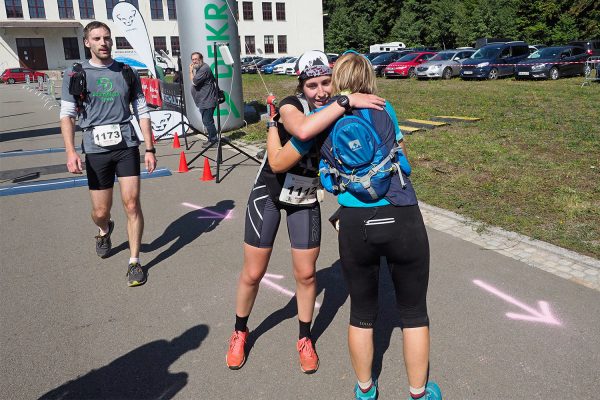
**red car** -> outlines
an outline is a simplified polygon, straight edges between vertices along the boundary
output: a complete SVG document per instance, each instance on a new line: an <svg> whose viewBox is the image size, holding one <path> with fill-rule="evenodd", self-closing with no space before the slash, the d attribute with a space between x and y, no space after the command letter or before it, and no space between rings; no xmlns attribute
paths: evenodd
<svg viewBox="0 0 600 400"><path fill-rule="evenodd" d="M405 55L396 61L390 64L384 69L383 74L386 78L393 77L407 77L412 78L416 77L416 67L425 62L435 55L437 52L414 52Z"/></svg>
<svg viewBox="0 0 600 400"><path fill-rule="evenodd" d="M45 73L26 68L10 68L5 70L0 76L0 80L7 83L12 84L16 82L26 82L26 75L30 76L31 81L37 81L38 77L44 78L48 76Z"/></svg>

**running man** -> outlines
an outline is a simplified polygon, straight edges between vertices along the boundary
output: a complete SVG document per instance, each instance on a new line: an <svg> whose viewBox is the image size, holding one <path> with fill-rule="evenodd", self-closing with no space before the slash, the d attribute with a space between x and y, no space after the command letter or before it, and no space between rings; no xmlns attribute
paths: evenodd
<svg viewBox="0 0 600 400"><path fill-rule="evenodd" d="M110 28L102 22L92 21L84 29L84 45L91 51L91 59L64 72L60 117L61 130L65 144L68 171L74 174L82 174L82 161L74 146L75 120L83 130L82 152L86 154L85 164L92 205L92 219L100 231L95 238L97 255L103 258L110 256L112 234L115 224L111 217L115 174L119 182L122 201L127 218L127 232L129 241L130 255L127 272L127 283L129 287L143 285L146 281L146 272L140 263L139 255L144 223L140 200L140 162L139 141L131 123L133 116L129 105L138 119L145 142L144 164L150 173L155 170L157 162L151 136L151 125L148 109L137 73L127 65L113 61L111 54L113 43Z"/></svg>

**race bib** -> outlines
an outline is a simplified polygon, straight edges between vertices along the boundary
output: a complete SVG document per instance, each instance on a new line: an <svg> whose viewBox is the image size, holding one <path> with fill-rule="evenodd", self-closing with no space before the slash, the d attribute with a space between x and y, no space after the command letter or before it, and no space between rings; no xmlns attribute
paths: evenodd
<svg viewBox="0 0 600 400"><path fill-rule="evenodd" d="M306 205L315 203L317 200L317 193L318 177L308 177L287 173L282 190L279 197L279 202L295 205Z"/></svg>
<svg viewBox="0 0 600 400"><path fill-rule="evenodd" d="M110 125L103 125L94 127L92 131L93 139L95 144L102 147L106 147L113 146L120 143L123 139L120 126L119 124L112 124Z"/></svg>

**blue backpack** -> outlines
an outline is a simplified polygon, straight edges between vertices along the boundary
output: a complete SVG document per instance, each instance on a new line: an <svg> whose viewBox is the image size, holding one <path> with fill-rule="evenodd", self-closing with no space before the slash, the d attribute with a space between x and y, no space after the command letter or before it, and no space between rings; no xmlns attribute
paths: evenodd
<svg viewBox="0 0 600 400"><path fill-rule="evenodd" d="M384 198L390 187L391 179L394 174L398 173L403 188L407 187L402 172L408 177L411 172L411 168L401 149L395 141L390 151L375 129L372 122L371 113L368 109L355 110L353 114L344 116L335 123L321 149L322 157L319 164L320 181L324 189L336 195L346 191L352 193L359 201L370 202Z"/></svg>

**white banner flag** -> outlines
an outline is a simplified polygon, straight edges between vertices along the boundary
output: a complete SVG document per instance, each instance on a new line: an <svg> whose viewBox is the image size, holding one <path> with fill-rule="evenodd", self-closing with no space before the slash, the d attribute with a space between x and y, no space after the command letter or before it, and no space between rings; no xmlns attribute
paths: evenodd
<svg viewBox="0 0 600 400"><path fill-rule="evenodd" d="M141 61L145 64L149 72L153 77L157 77L155 69L153 53L150 42L145 23L139 11L132 4L125 2L119 2L114 6L112 15L113 21L121 30L127 40L139 56Z"/></svg>

